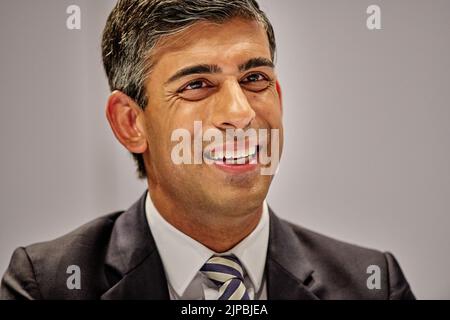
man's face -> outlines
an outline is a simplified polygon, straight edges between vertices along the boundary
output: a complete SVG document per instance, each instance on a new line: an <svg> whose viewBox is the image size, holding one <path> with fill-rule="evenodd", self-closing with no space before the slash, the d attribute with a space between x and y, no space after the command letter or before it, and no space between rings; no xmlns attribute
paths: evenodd
<svg viewBox="0 0 450 320"><path fill-rule="evenodd" d="M261 164L237 166L210 164L175 164L171 156L173 148L180 142L171 140L172 133L178 129L184 129L190 132L192 139L190 143L194 153L194 121L201 121L203 132L213 128L221 131L224 141L220 145L226 144L225 133L227 129L267 129L269 133L273 129L279 129L279 146L281 155L283 137L280 98L276 88L276 74L272 64L268 40L265 30L259 23L241 19L232 19L226 23L218 24L199 22L182 33L168 37L158 44L151 59L153 67L145 89L150 101L144 113L145 128L148 148L144 155L150 188L154 189L158 188L174 200L182 203L186 208L193 207L209 210L218 214L222 212L232 215L236 208L252 210L260 207L267 194L273 176L260 174ZM209 146L211 142L203 142L203 147ZM270 154L270 142L266 151Z"/></svg>

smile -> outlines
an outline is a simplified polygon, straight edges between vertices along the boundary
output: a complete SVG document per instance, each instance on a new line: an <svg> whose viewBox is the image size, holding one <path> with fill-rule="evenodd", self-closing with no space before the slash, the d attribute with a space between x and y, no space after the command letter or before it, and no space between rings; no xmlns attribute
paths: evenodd
<svg viewBox="0 0 450 320"><path fill-rule="evenodd" d="M260 148L259 145L253 145L246 149L229 150L233 148L226 148L226 151L222 148L213 149L204 153L204 157L217 163L224 163L228 165L242 165L251 163L256 164L257 162L257 156Z"/></svg>

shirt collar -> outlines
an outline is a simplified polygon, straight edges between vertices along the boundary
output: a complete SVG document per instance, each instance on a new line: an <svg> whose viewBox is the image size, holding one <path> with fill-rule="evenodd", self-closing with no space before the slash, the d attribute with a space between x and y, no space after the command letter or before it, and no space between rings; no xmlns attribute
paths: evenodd
<svg viewBox="0 0 450 320"><path fill-rule="evenodd" d="M159 252L166 274L167 279L172 287L179 296L183 295L187 288L201 268L211 256L217 254L202 244L177 229L165 220L154 206L148 191L145 204L147 221ZM233 248L227 252L219 255L228 254L233 254L239 259L253 284L256 292L259 290L263 279L269 236L269 212L267 203L264 200L262 216L257 226L249 235Z"/></svg>

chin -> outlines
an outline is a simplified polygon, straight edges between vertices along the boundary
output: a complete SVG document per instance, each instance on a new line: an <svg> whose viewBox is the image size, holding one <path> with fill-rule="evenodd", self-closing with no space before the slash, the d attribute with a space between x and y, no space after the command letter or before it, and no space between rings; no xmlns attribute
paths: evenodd
<svg viewBox="0 0 450 320"><path fill-rule="evenodd" d="M220 201L215 201L219 207L228 210L232 211L236 210L241 213L242 209L248 208L249 210L258 208L263 202L267 194L266 189L256 189L256 190L252 188L246 192L242 190L234 190L226 194L222 193L212 198Z"/></svg>

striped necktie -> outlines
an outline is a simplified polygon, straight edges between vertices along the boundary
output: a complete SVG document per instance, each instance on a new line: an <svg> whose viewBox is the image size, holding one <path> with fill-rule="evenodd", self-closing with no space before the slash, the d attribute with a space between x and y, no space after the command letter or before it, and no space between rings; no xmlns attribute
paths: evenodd
<svg viewBox="0 0 450 320"><path fill-rule="evenodd" d="M246 288L244 284L243 268L238 259L233 255L229 255L227 256L214 256L208 260L200 270L212 281L219 286L219 296L218 300L248 300L250 299Z"/></svg>

